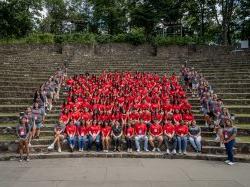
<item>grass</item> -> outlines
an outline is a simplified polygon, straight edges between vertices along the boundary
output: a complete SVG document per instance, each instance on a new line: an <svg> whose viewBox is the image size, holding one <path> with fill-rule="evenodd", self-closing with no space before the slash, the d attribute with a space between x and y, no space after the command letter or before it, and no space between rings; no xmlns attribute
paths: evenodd
<svg viewBox="0 0 250 187"><path fill-rule="evenodd" d="M0 141L12 141L16 140L17 137L14 135L7 134L5 135L0 135Z"/></svg>

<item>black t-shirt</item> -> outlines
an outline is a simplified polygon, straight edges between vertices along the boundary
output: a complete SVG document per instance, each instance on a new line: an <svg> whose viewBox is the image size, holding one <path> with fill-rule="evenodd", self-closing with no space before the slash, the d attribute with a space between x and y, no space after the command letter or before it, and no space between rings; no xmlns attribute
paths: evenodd
<svg viewBox="0 0 250 187"><path fill-rule="evenodd" d="M121 134L122 130L122 126L120 125L116 126L118 125L113 125L112 127L112 131L115 136L119 136Z"/></svg>

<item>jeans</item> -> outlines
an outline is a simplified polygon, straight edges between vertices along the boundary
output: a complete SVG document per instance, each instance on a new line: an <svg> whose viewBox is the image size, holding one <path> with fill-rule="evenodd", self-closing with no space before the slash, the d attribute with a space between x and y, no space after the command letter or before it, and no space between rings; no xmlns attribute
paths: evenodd
<svg viewBox="0 0 250 187"><path fill-rule="evenodd" d="M96 145L96 150L99 151L101 150L101 146L100 135L101 134L97 135L95 140L93 140L93 138L90 134L88 138L89 143L88 146L88 150L91 150L92 146L95 141Z"/></svg>
<svg viewBox="0 0 250 187"><path fill-rule="evenodd" d="M177 145L177 140L175 136L171 139L169 139L169 138L165 136L164 138L164 142L166 146L166 148L170 150L171 151L175 149L176 149Z"/></svg>
<svg viewBox="0 0 250 187"><path fill-rule="evenodd" d="M178 148L179 152L182 151L182 152L186 152L187 144L187 137L186 136L180 137L182 136L177 136Z"/></svg>
<svg viewBox="0 0 250 187"><path fill-rule="evenodd" d="M132 149L132 138L127 138L126 136L126 144L128 149Z"/></svg>
<svg viewBox="0 0 250 187"><path fill-rule="evenodd" d="M143 140L144 142L144 149L145 151L148 150L148 137L145 135L138 135L136 136L135 137L135 142L137 150L140 150L140 141Z"/></svg>
<svg viewBox="0 0 250 187"><path fill-rule="evenodd" d="M114 146L115 149L119 148L119 147L121 143L121 137L117 137L113 136Z"/></svg>
<svg viewBox="0 0 250 187"><path fill-rule="evenodd" d="M86 150L87 148L88 140L87 136L78 136L78 143L79 149L83 149Z"/></svg>
<svg viewBox="0 0 250 187"><path fill-rule="evenodd" d="M76 137L75 136L71 137L68 136L67 139L68 143L70 146L71 148L71 145L74 149L76 142Z"/></svg>
<svg viewBox="0 0 250 187"><path fill-rule="evenodd" d="M200 153L201 149L201 136L196 137L196 136L192 137L189 137L189 140L192 146L195 150L195 151L199 151Z"/></svg>
<svg viewBox="0 0 250 187"><path fill-rule="evenodd" d="M227 143L225 143L226 152L228 156L228 160L232 162L234 162L233 149L233 148L235 144L235 140L232 140Z"/></svg>

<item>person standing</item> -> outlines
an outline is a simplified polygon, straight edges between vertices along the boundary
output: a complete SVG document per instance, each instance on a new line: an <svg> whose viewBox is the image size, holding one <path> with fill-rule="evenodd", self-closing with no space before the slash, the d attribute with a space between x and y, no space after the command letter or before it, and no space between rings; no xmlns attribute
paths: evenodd
<svg viewBox="0 0 250 187"><path fill-rule="evenodd" d="M233 149L236 142L235 141L237 133L237 129L233 124L233 122L229 119L228 118L225 122L225 127L223 131L223 140L226 150L227 156L228 156L226 161L224 162L227 163L229 165L234 165L234 156Z"/></svg>
<svg viewBox="0 0 250 187"><path fill-rule="evenodd" d="M20 160L18 161L22 162L23 160L23 154L25 151L27 155L26 157L26 161L28 161L30 160L29 155L29 147L28 145L30 133L30 127L27 122L27 118L26 117L22 117L20 120L20 121L16 128L16 132L19 139L19 146Z"/></svg>

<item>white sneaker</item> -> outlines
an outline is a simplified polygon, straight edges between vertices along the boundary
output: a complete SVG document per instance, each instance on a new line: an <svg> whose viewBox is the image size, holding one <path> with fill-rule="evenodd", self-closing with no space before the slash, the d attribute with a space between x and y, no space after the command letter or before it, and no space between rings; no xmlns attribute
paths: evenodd
<svg viewBox="0 0 250 187"><path fill-rule="evenodd" d="M49 150L53 150L54 148L54 144L52 144L49 146L48 147Z"/></svg>
<svg viewBox="0 0 250 187"><path fill-rule="evenodd" d="M137 152L140 152L140 149L137 149Z"/></svg>
<svg viewBox="0 0 250 187"><path fill-rule="evenodd" d="M228 162L228 165L232 165L231 166L235 164L234 162Z"/></svg>
<svg viewBox="0 0 250 187"><path fill-rule="evenodd" d="M168 148L166 151L167 154L170 154L170 152Z"/></svg>
<svg viewBox="0 0 250 187"><path fill-rule="evenodd" d="M220 143L220 147L223 148L225 147L224 143Z"/></svg>
<svg viewBox="0 0 250 187"><path fill-rule="evenodd" d="M181 149L180 151L179 149L178 154L182 154Z"/></svg>
<svg viewBox="0 0 250 187"><path fill-rule="evenodd" d="M28 147L31 147L32 146L30 142L28 145Z"/></svg>
<svg viewBox="0 0 250 187"><path fill-rule="evenodd" d="M152 152L155 152L156 150L156 148L153 148Z"/></svg>
<svg viewBox="0 0 250 187"><path fill-rule="evenodd" d="M157 148L157 151L160 152L161 152L160 148Z"/></svg>
<svg viewBox="0 0 250 187"><path fill-rule="evenodd" d="M187 153L188 152L184 151L183 154L186 155Z"/></svg>
<svg viewBox="0 0 250 187"><path fill-rule="evenodd" d="M223 161L228 164L230 161L231 160L225 160L227 161Z"/></svg>
<svg viewBox="0 0 250 187"><path fill-rule="evenodd" d="M59 146L58 151L60 154L61 152L61 148Z"/></svg>
<svg viewBox="0 0 250 187"><path fill-rule="evenodd" d="M147 149L145 149L145 152L149 152L149 150Z"/></svg>
<svg viewBox="0 0 250 187"><path fill-rule="evenodd" d="M176 150L174 149L172 152L172 154L176 155L174 154L176 154Z"/></svg>
<svg viewBox="0 0 250 187"><path fill-rule="evenodd" d="M132 149L131 148L129 152L132 153Z"/></svg>

